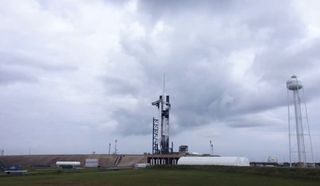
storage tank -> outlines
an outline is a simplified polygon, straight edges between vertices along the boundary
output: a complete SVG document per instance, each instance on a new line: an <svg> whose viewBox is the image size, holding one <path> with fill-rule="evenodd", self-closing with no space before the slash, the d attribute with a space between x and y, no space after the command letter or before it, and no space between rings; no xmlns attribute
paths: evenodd
<svg viewBox="0 0 320 186"><path fill-rule="evenodd" d="M250 162L249 162L248 158L244 157L214 157L208 156L210 157L189 156L182 156L178 161L178 165L210 165L229 166L250 166Z"/></svg>
<svg viewBox="0 0 320 186"><path fill-rule="evenodd" d="M81 165L80 161L57 161L56 164L56 166L64 168L75 168L80 166Z"/></svg>

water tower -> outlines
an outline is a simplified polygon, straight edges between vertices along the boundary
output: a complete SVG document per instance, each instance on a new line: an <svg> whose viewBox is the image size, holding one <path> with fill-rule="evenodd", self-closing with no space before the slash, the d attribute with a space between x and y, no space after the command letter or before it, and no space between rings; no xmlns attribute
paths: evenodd
<svg viewBox="0 0 320 186"><path fill-rule="evenodd" d="M292 166L292 154L296 152L298 155L296 161L294 162L301 166L306 166L307 163L311 163L314 164L312 147L310 131L308 121L308 117L307 110L305 102L303 102L302 98L304 94L303 86L300 80L298 80L297 76L293 75L286 83L287 88L288 102L288 115L289 137L289 156L290 166ZM296 138L296 143L292 143L292 138Z"/></svg>

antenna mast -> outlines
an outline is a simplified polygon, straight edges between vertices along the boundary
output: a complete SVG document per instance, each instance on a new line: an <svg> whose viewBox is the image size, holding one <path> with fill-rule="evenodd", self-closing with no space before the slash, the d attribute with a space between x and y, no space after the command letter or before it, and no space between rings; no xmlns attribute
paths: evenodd
<svg viewBox="0 0 320 186"><path fill-rule="evenodd" d="M114 154L117 155L117 150L118 152L117 145L117 139L115 139L115 146L114 144L115 148L114 150L115 150Z"/></svg>
<svg viewBox="0 0 320 186"><path fill-rule="evenodd" d="M163 98L165 95L165 72L163 75Z"/></svg>
<svg viewBox="0 0 320 186"><path fill-rule="evenodd" d="M111 149L111 143L109 143L108 155L110 155Z"/></svg>

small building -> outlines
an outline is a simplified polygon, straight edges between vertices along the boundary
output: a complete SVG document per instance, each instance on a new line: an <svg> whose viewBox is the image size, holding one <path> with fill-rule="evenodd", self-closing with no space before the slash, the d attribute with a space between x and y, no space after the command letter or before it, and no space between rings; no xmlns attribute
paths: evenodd
<svg viewBox="0 0 320 186"><path fill-rule="evenodd" d="M188 153L188 146L186 145L180 145L179 148L179 153Z"/></svg>
<svg viewBox="0 0 320 186"><path fill-rule="evenodd" d="M90 168L95 168L99 167L99 160L97 159L86 159L85 162L85 167Z"/></svg>
<svg viewBox="0 0 320 186"><path fill-rule="evenodd" d="M248 158L244 157L218 157L210 156L206 157L200 156L182 156L178 161L178 165L208 165L227 166L250 166L250 162L249 162Z"/></svg>

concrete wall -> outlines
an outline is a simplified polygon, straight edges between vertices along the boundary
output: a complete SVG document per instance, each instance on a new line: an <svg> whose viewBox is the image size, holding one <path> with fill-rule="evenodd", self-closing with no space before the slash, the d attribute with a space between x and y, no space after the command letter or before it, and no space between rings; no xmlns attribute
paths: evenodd
<svg viewBox="0 0 320 186"><path fill-rule="evenodd" d="M129 167L133 166L137 163L147 163L147 158L143 155L19 155L15 156L0 156L0 163L6 166L13 165L21 165L24 167L54 167L57 161L81 161L81 167L85 167L85 159L99 159L99 167L112 167L116 166L123 167Z"/></svg>

